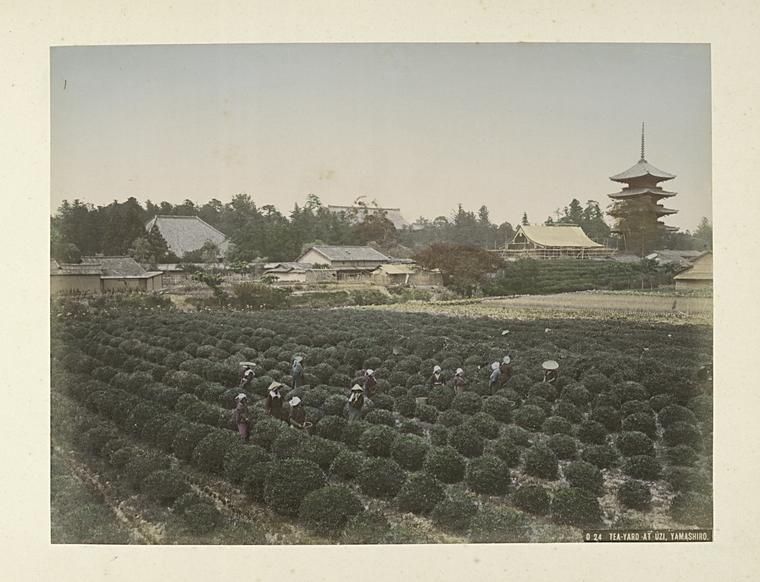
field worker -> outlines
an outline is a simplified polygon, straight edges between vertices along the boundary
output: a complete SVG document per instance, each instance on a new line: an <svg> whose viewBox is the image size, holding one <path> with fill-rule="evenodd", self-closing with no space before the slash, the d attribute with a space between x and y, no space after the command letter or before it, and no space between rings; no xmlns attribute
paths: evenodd
<svg viewBox="0 0 760 582"><path fill-rule="evenodd" d="M236 407L233 413L233 420L237 427L241 437L246 443L249 439L250 433L250 421L248 416L247 397L244 393L241 393L236 396Z"/></svg>
<svg viewBox="0 0 760 582"><path fill-rule="evenodd" d="M289 424L294 427L300 429L304 429L306 421L305 410L300 398L296 396L289 400L290 409L289 414Z"/></svg>
<svg viewBox="0 0 760 582"><path fill-rule="evenodd" d="M240 383L240 389L243 389L249 387L255 376L255 373L253 369L253 365L249 364L245 364L244 367L243 372Z"/></svg>
<svg viewBox="0 0 760 582"><path fill-rule="evenodd" d="M492 371L489 380L489 385L490 393L493 394L500 388L501 384L501 370L499 362L493 362L491 365L491 369Z"/></svg>
<svg viewBox="0 0 760 582"><path fill-rule="evenodd" d="M366 394L368 398L372 398L376 394L377 390L377 381L374 375L374 370L370 369L366 369L362 382L363 386L363 390Z"/></svg>
<svg viewBox="0 0 760 582"><path fill-rule="evenodd" d="M453 383L456 393L459 394L463 393L466 382L464 378L464 370L461 368L457 368L453 379Z"/></svg>
<svg viewBox="0 0 760 582"><path fill-rule="evenodd" d="M291 372L292 372L292 387L297 388L304 384L304 368L302 363L303 359L302 356L295 356L293 360Z"/></svg>
<svg viewBox="0 0 760 582"><path fill-rule="evenodd" d="M274 418L281 419L282 421L282 413L283 399L280 390L283 385L277 382L272 382L268 389L268 393L265 400L265 407L266 413Z"/></svg>
<svg viewBox="0 0 760 582"><path fill-rule="evenodd" d="M429 384L434 388L436 387L440 387L444 385L444 380L441 367L438 365L434 365L433 372L429 380Z"/></svg>
<svg viewBox="0 0 760 582"><path fill-rule="evenodd" d="M513 372L511 364L511 359L508 355L504 357L500 366L501 376L501 380L504 385L509 381L512 376Z"/></svg>
<svg viewBox="0 0 760 582"><path fill-rule="evenodd" d="M543 382L553 384L557 382L559 364L553 360L550 360L543 362L542 367L544 371L544 375Z"/></svg>
<svg viewBox="0 0 760 582"><path fill-rule="evenodd" d="M365 400L364 397L364 390L360 385L356 384L352 387L350 396L346 406L348 422L360 419Z"/></svg>

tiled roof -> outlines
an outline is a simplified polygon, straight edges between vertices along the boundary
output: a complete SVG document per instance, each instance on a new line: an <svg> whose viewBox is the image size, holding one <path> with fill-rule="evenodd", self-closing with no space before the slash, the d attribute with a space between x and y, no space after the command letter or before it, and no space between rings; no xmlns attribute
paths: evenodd
<svg viewBox="0 0 760 582"><path fill-rule="evenodd" d="M626 188L616 193L607 195L612 198L625 198L638 196L644 194L652 194L659 197L671 197L677 194L674 192L666 191L659 188Z"/></svg>
<svg viewBox="0 0 760 582"><path fill-rule="evenodd" d="M72 264L64 263L60 264L51 258L50 265L50 275L101 275L101 269L100 265L86 264Z"/></svg>
<svg viewBox="0 0 760 582"><path fill-rule="evenodd" d="M658 178L661 180L669 180L675 178L676 176L658 169L642 158L632 167L625 171L610 177L611 180L616 181L623 182L648 175Z"/></svg>
<svg viewBox="0 0 760 582"><path fill-rule="evenodd" d="M346 206L328 205L327 208L330 212L337 213L347 213L356 210L357 220L361 221L368 215L375 214L379 212L384 212L387 219L391 221L396 229L402 229L410 226L409 222L401 215L400 208L382 208L358 206Z"/></svg>
<svg viewBox="0 0 760 582"><path fill-rule="evenodd" d="M179 216L157 215L145 225L148 232L156 225L160 233L166 241L170 251L181 259L186 253L200 249L208 240L217 245L222 253L226 252L228 245L227 237L221 232L196 216Z"/></svg>
<svg viewBox="0 0 760 582"><path fill-rule="evenodd" d="M552 247L594 248L604 246L591 240L579 226L519 225L515 238L522 232L527 239L540 246Z"/></svg>
<svg viewBox="0 0 760 582"><path fill-rule="evenodd" d="M100 273L104 276L136 276L143 275L147 272L143 267L132 258L123 256L88 256L82 258L82 263L89 265L100 267Z"/></svg>
<svg viewBox="0 0 760 582"><path fill-rule="evenodd" d="M712 252L707 251L695 259L691 267L674 277L675 280L713 280L713 269Z"/></svg>
<svg viewBox="0 0 760 582"><path fill-rule="evenodd" d="M307 252L312 249L321 254L330 261L371 261L390 262L389 258L372 247L366 246L320 246L312 246Z"/></svg>

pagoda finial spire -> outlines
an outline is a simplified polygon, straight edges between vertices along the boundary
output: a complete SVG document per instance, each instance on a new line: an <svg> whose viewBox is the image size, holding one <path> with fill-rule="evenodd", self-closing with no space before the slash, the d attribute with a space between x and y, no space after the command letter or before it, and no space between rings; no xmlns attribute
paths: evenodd
<svg viewBox="0 0 760 582"><path fill-rule="evenodd" d="M645 160L645 122L642 122L641 137L641 160Z"/></svg>

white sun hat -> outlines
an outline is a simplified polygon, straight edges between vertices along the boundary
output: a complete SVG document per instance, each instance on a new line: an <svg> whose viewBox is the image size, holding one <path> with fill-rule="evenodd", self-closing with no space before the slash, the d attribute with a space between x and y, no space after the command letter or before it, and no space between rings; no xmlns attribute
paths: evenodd
<svg viewBox="0 0 760 582"><path fill-rule="evenodd" d="M465 371L461 368L457 368L456 371L456 375L462 375L464 372Z"/></svg>
<svg viewBox="0 0 760 582"><path fill-rule="evenodd" d="M239 401L245 399L247 399L247 395L243 393L239 393L236 397L235 399Z"/></svg>
<svg viewBox="0 0 760 582"><path fill-rule="evenodd" d="M290 406L293 407L298 405L301 403L301 399L297 396L294 396L289 402Z"/></svg>
<svg viewBox="0 0 760 582"><path fill-rule="evenodd" d="M509 364L511 361L511 360L510 356L504 356L503 360L501 361L505 364Z"/></svg>
<svg viewBox="0 0 760 582"><path fill-rule="evenodd" d="M553 360L547 360L542 363L542 365L543 369L548 370L555 370L559 368L559 363Z"/></svg>
<svg viewBox="0 0 760 582"><path fill-rule="evenodd" d="M255 367L257 364L253 362L243 361L245 362L240 362L240 366L244 366Z"/></svg>
<svg viewBox="0 0 760 582"><path fill-rule="evenodd" d="M503 336L504 336L510 333L510 331L506 329L501 332L502 337Z"/></svg>
<svg viewBox="0 0 760 582"><path fill-rule="evenodd" d="M282 386L282 384L278 382L274 381L269 385L268 390L271 391L272 391L280 389Z"/></svg>
<svg viewBox="0 0 760 582"><path fill-rule="evenodd" d="M360 385L356 384L351 388L352 393L353 392L363 392L364 390Z"/></svg>
<svg viewBox="0 0 760 582"><path fill-rule="evenodd" d="M439 365L435 365L433 369L433 372L441 372L441 367Z"/></svg>
<svg viewBox="0 0 760 582"><path fill-rule="evenodd" d="M297 356L294 356L293 361L299 363L302 361L303 361L303 356L299 355L295 355Z"/></svg>
<svg viewBox="0 0 760 582"><path fill-rule="evenodd" d="M491 365L491 369L494 370L498 369L500 366L499 367L499 362L493 362Z"/></svg>
<svg viewBox="0 0 760 582"><path fill-rule="evenodd" d="M367 369L366 372L367 375L372 375L374 374L374 370L370 369Z"/></svg>

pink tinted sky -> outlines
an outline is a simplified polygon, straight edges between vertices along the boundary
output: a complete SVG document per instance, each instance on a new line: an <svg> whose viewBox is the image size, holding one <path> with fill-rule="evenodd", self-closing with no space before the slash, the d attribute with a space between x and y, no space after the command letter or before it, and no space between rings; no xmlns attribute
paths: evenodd
<svg viewBox="0 0 760 582"><path fill-rule="evenodd" d="M65 199L79 198L97 205L128 197L178 203L187 198L202 203L214 197L226 203L235 193L250 193L258 205L273 204L285 212L314 192L327 204L348 204L360 194L385 206L400 207L407 220L451 214L459 201L472 210L486 203L493 221L517 223L525 210L533 223L541 221L574 198L609 204L606 195L618 189L607 177L626 169L639 159L640 122L647 121L647 160L678 177L666 185L680 194L667 205L680 211L668 223L693 230L703 215L711 218L710 49L702 44L285 44L281 45L212 45L65 47L51 50L52 211Z"/></svg>

